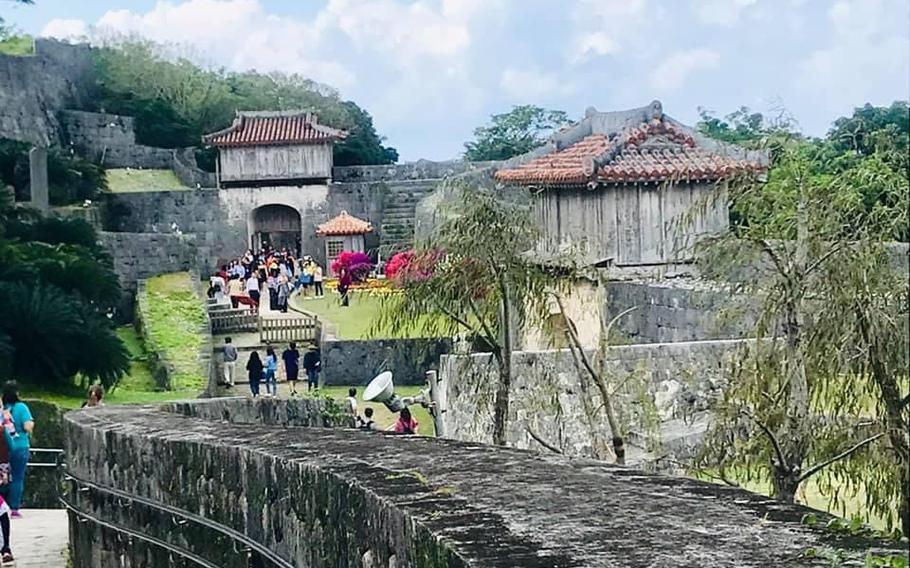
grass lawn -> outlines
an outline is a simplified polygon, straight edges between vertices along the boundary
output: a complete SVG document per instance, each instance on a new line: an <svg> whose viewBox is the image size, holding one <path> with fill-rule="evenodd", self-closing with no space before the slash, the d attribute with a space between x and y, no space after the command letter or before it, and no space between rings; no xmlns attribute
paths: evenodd
<svg viewBox="0 0 910 568"><path fill-rule="evenodd" d="M379 329L375 336L371 335L376 321L380 314L383 301L388 301L392 297L372 294L368 291L353 291L349 293L350 299L349 306L343 308L339 302L339 296L333 291L326 290L326 296L318 299L305 299L296 294L291 297L292 306L305 311L311 312L328 322L335 336L340 339L359 339L409 337L425 337L425 333L406 333L396 334Z"/></svg>
<svg viewBox="0 0 910 568"><path fill-rule="evenodd" d="M194 290L190 275L186 273L174 273L148 279L146 288L148 312L147 316L149 321L144 322L145 343L149 351L165 353L168 360L175 368L171 379L174 389L191 390L201 390L207 382L207 372L200 359L200 353L205 339L199 330L205 321L205 309L202 298L198 297Z"/></svg>
<svg viewBox="0 0 910 568"><path fill-rule="evenodd" d="M171 169L149 169L115 168L106 170L106 175L109 191L113 193L123 193L162 190L190 190L177 177Z"/></svg>
<svg viewBox="0 0 910 568"><path fill-rule="evenodd" d="M367 403L362 400L363 387L357 387L358 414L363 415L364 408L371 407L374 411L374 416L378 429L383 430L393 425L399 416L392 413L382 403ZM413 416L419 423L418 433L425 436L435 436L433 421L426 409L419 405L409 406ZM343 404L347 404L348 391L349 387L345 386L326 386L319 390L320 394L327 396ZM420 388L416 386L396 386L395 391L398 396L413 396L419 393Z"/></svg>

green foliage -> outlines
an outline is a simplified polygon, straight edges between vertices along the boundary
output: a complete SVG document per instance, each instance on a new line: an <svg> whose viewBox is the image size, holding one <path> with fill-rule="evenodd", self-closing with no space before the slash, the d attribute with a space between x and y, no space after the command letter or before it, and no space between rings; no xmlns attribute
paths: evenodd
<svg viewBox="0 0 910 568"><path fill-rule="evenodd" d="M731 378L714 408L716 420L707 440L702 463L745 472L746 482L770 478L779 497L792 500L797 487L814 474L835 502L859 492L865 495L866 509L893 526L902 521L907 532L907 465L910 461L907 406L901 402L910 390L907 273L895 269L886 243L905 234L910 187L907 177L890 167L888 149L849 162L838 161L838 175L832 175L830 155L813 142L778 134L768 139L775 161L765 184L749 179L735 180L728 185L730 208L746 221L732 226L730 232L705 242L698 254L706 275L726 281L731 274L747 275L733 284L740 296L760 303L760 316L753 332L755 339L774 338L744 350L736 360ZM863 197L871 193L879 197L870 205Z"/></svg>
<svg viewBox="0 0 910 568"><path fill-rule="evenodd" d="M104 170L91 162L57 148L51 148L48 152L48 173L49 197L51 205L65 205L82 202L87 199L94 199L99 192L108 189ZM22 142L0 138L0 186L12 186L20 200L28 200L29 174L29 152L31 145Z"/></svg>
<svg viewBox="0 0 910 568"><path fill-rule="evenodd" d="M720 118L710 111L703 108L699 108L700 121L696 125L697 130L708 137L725 142L743 145L753 145L779 128L771 125L762 113L754 112L747 107L743 106L737 110Z"/></svg>
<svg viewBox="0 0 910 568"><path fill-rule="evenodd" d="M88 380L98 380L107 386L114 385L128 365L127 353L105 314L119 301L120 289L107 257L99 251L93 228L83 221L48 218L42 219L15 208L5 196L0 204L0 377L17 379L27 383L43 385L69 384L77 374Z"/></svg>
<svg viewBox="0 0 910 568"><path fill-rule="evenodd" d="M98 51L96 56L99 75L98 95L94 109L135 116L137 141L144 144L170 148L199 145L202 135L230 126L237 110L277 110L302 109L316 113L323 123L350 131L349 137L335 148L337 165L392 163L398 159L394 148L385 147L376 132L369 114L351 101L342 101L335 90L295 74L246 72L237 73L201 68L185 57L167 57L163 55L167 48L147 41L129 41L110 45ZM214 171L213 153L205 152L197 156L201 167Z"/></svg>
<svg viewBox="0 0 910 568"><path fill-rule="evenodd" d="M34 54L34 38L28 35L10 34L5 34L3 26L2 18L0 18L0 54L19 56L25 56Z"/></svg>
<svg viewBox="0 0 910 568"><path fill-rule="evenodd" d="M124 193L154 190L189 190L170 169L149 169L116 168L105 170L108 183L108 190L112 193Z"/></svg>
<svg viewBox="0 0 910 568"><path fill-rule="evenodd" d="M474 130L475 140L465 143L464 159L471 161L501 160L522 154L543 145L548 135L570 122L564 111L550 110L531 105L520 105L506 113L493 115L489 125L479 127Z"/></svg>
<svg viewBox="0 0 910 568"><path fill-rule="evenodd" d="M852 116L838 118L826 137L834 147L843 152L852 151L864 156L871 156L886 147L905 154L910 146L910 106L907 101L895 101L890 107L876 107L869 104L856 108Z"/></svg>

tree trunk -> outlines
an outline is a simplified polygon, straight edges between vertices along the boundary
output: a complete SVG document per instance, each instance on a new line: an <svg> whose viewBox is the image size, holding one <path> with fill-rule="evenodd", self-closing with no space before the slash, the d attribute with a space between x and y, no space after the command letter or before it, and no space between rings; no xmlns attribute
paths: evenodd
<svg viewBox="0 0 910 568"><path fill-rule="evenodd" d="M511 324L512 310L510 293L508 285L502 276L499 276L499 286L501 295L500 306L500 318L501 346L499 360L499 377L494 402L494 413L493 444L503 446L507 445L507 428L510 398L512 365L512 341Z"/></svg>
<svg viewBox="0 0 910 568"><path fill-rule="evenodd" d="M598 284L598 306L600 330L598 357L598 376L594 377L600 391L611 432L613 450L616 458L616 464L625 466L625 457L624 440L622 434L622 430L618 421L613 403L613 397L607 385L607 359L610 346L610 338L611 326L607 318L606 308L608 304L606 294L606 281L605 277L600 277Z"/></svg>
<svg viewBox="0 0 910 568"><path fill-rule="evenodd" d="M808 255L808 220L804 189L800 183L797 211L797 232L795 258L789 269L785 291L787 297L785 301L786 375L789 393L785 418L777 436L783 456L775 456L772 465L775 495L781 501L794 502L803 464L808 454L810 435L808 430L809 408L809 391L802 333L803 325L803 301Z"/></svg>

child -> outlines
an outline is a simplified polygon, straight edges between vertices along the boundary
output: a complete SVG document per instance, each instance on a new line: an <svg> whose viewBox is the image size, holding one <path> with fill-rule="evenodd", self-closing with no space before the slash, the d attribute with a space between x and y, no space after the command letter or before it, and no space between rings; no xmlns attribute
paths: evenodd
<svg viewBox="0 0 910 568"><path fill-rule="evenodd" d="M376 430L376 426L373 417L373 408L367 407L364 412L364 417L357 416L357 428L361 430L371 431Z"/></svg>
<svg viewBox="0 0 910 568"><path fill-rule="evenodd" d="M348 403L351 409L351 411L356 417L357 413L356 389L350 387L348 395Z"/></svg>
<svg viewBox="0 0 910 568"><path fill-rule="evenodd" d="M412 418L409 408L405 407L400 412L398 421L390 428L396 433L401 434L418 434L418 423L416 419Z"/></svg>

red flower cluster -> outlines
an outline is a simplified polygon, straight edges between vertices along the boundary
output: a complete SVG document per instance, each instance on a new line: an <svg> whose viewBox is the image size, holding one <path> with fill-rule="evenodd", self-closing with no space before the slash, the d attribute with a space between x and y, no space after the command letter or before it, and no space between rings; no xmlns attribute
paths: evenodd
<svg viewBox="0 0 910 568"><path fill-rule="evenodd" d="M422 282L427 280L432 276L436 266L443 255L441 251L433 250L418 252L411 249L403 252L395 254L386 265L385 273L387 279L393 282L397 287L403 287L409 284Z"/></svg>
<svg viewBox="0 0 910 568"><path fill-rule="evenodd" d="M365 281L374 268L374 264L370 258L366 253L360 252L344 251L332 262L331 266L333 273L340 275L343 269L350 277L352 282L356 283Z"/></svg>

